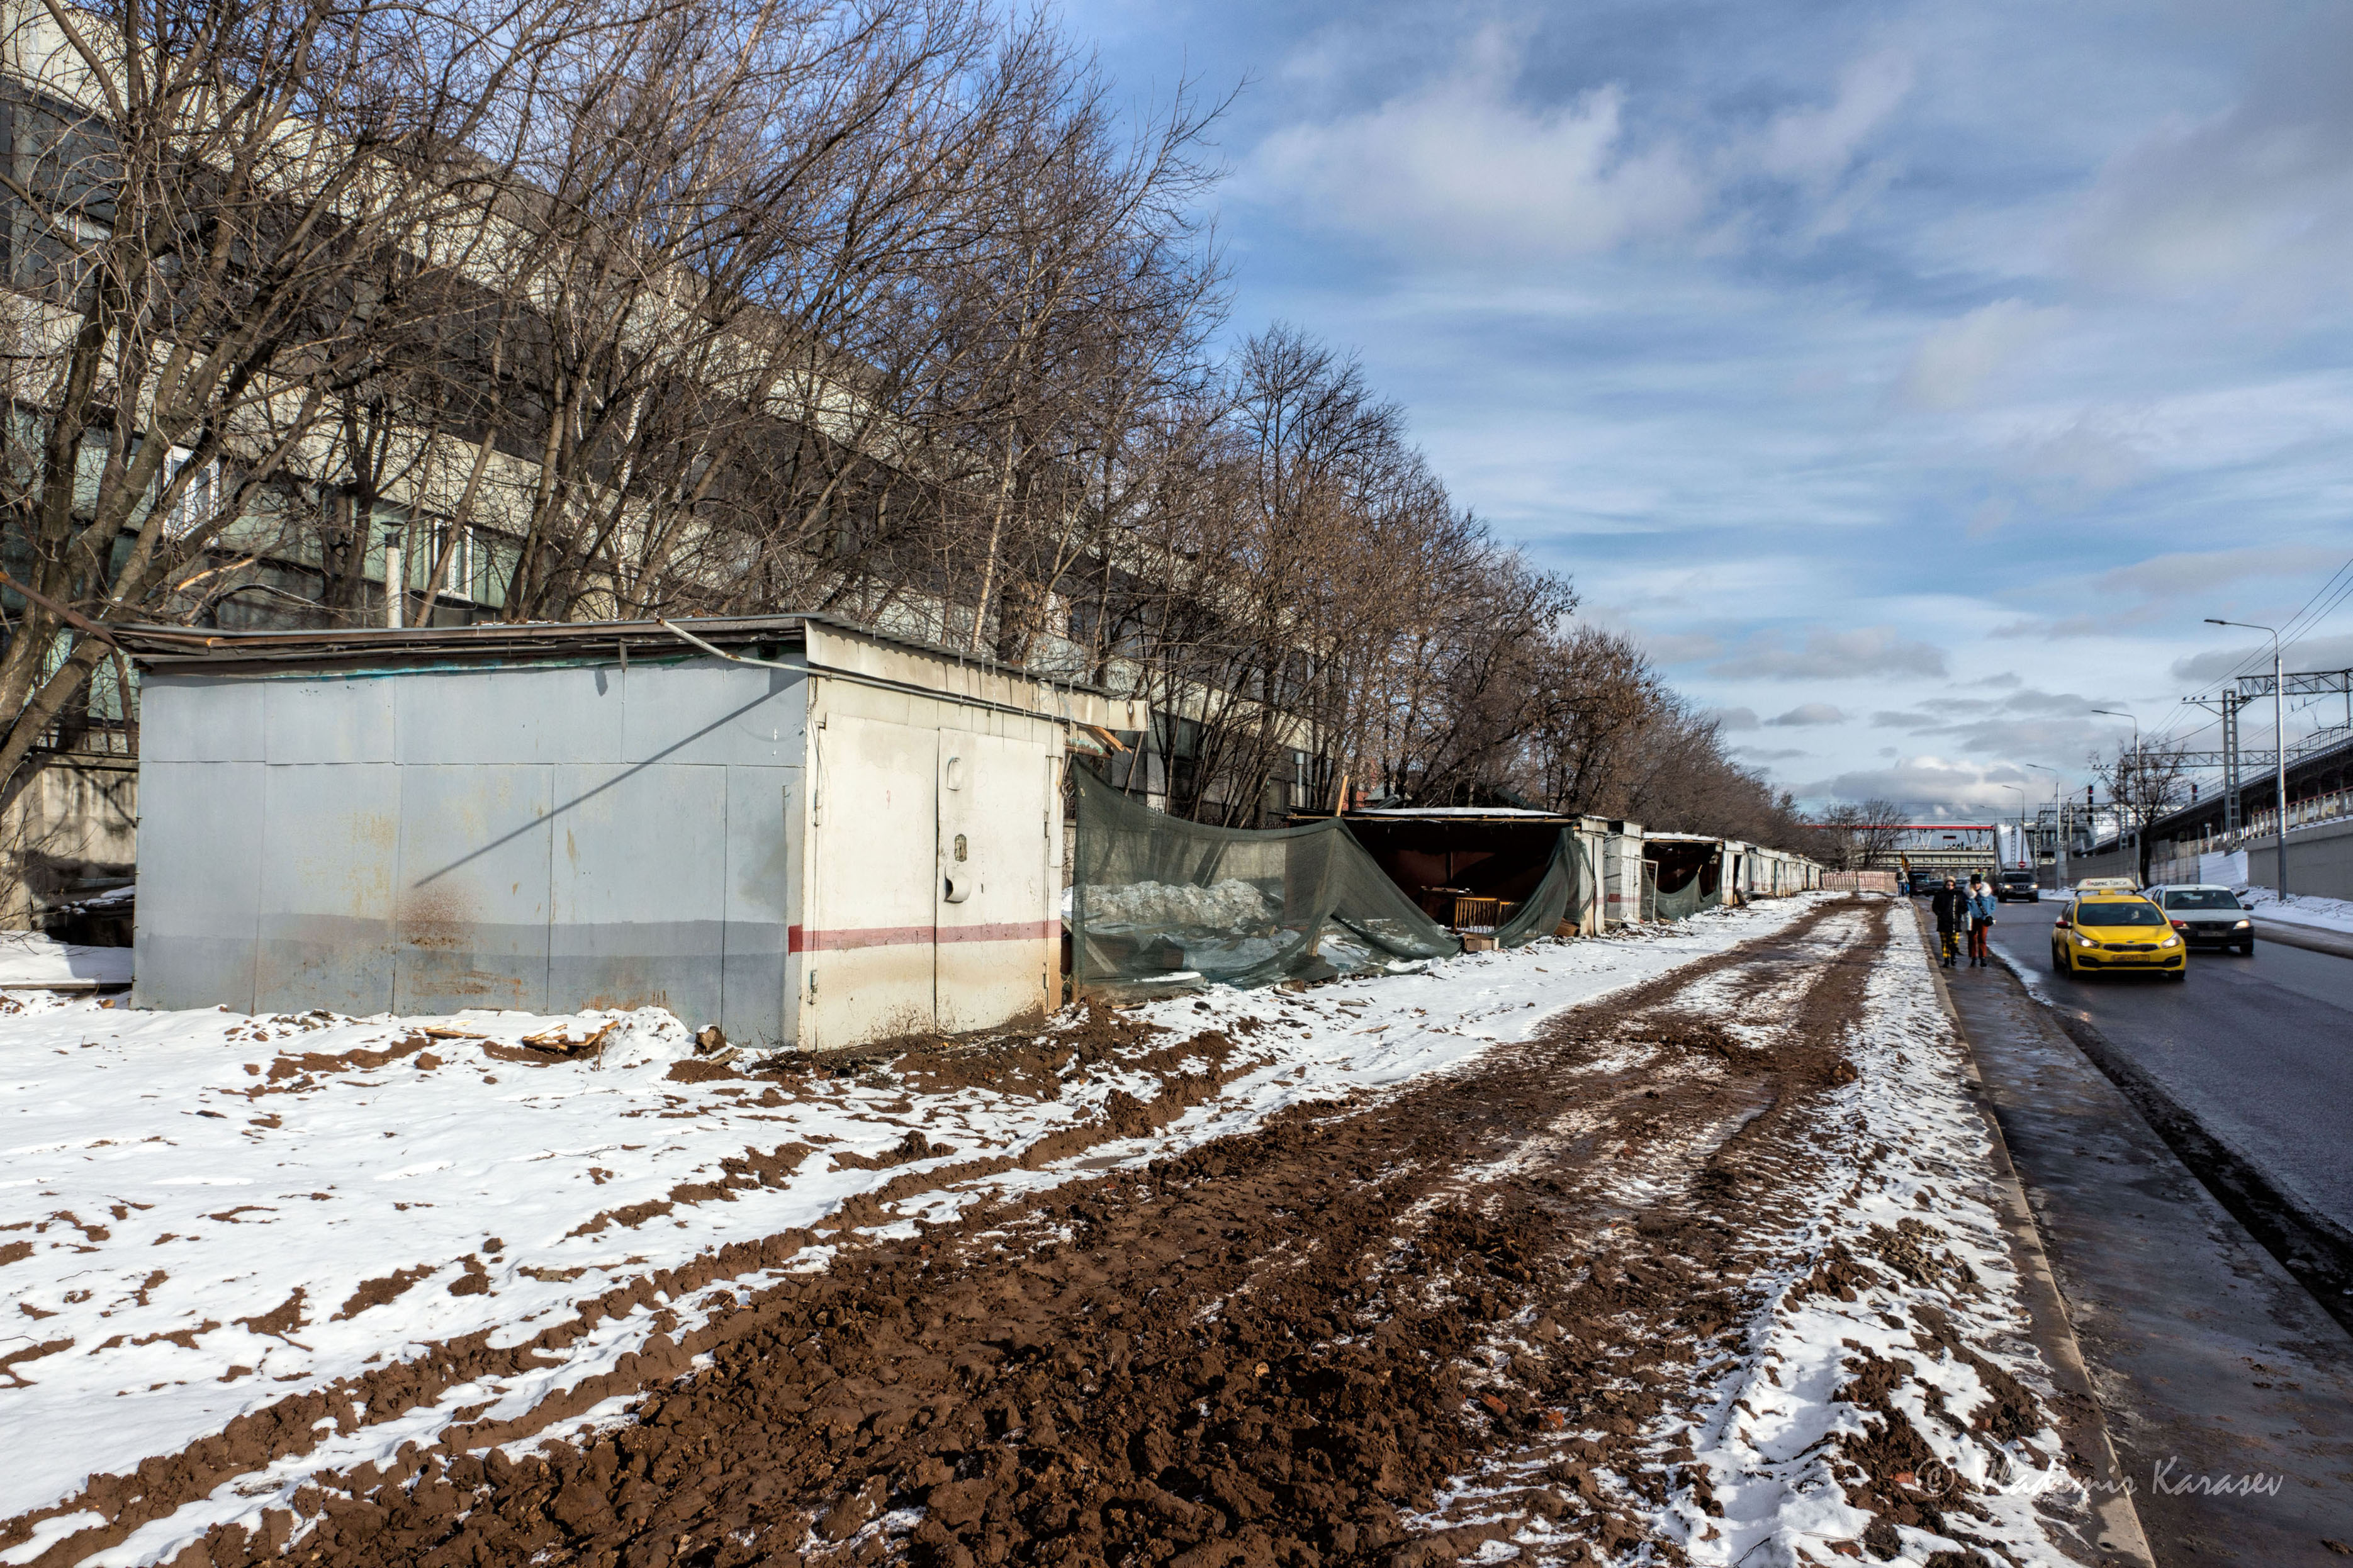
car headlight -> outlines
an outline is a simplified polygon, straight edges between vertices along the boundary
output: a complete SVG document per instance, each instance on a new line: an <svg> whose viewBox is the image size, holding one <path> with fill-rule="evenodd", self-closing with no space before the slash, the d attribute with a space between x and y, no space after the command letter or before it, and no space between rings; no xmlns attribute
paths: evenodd
<svg viewBox="0 0 2353 1568"><path fill-rule="evenodd" d="M2252 923L2250 920L2242 919L2235 923L2233 929L2240 930L2249 929Z"/></svg>
<svg viewBox="0 0 2353 1568"><path fill-rule="evenodd" d="M2097 946L2096 942L2092 939L2084 936L2079 933L2073 937L2073 941L2081 947L2089 948Z"/></svg>
<svg viewBox="0 0 2353 1568"><path fill-rule="evenodd" d="M2176 936L2168 936L2161 942L2161 947L2170 949L2180 945L2180 939Z"/></svg>

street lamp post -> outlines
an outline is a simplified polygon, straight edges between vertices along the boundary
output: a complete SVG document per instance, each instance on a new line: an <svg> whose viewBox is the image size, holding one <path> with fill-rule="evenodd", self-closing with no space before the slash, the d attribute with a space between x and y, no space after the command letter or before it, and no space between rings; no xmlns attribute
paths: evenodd
<svg viewBox="0 0 2353 1568"><path fill-rule="evenodd" d="M2133 760L2129 771L2120 763L2119 780L2130 779L2134 802L2126 808L2132 812L2137 805L2140 781L2137 776L2140 770L2140 747L2137 720L2135 715L2118 710L2093 710L2093 713L2107 716L2126 717L2133 725ZM2141 873L2141 826L2138 816L2134 815L2131 821L2134 872L2137 879Z"/></svg>
<svg viewBox="0 0 2353 1568"><path fill-rule="evenodd" d="M2060 791L2059 770L2045 764L2024 763L2028 768L2052 773L2053 776L2053 869L2054 891L2064 889L2066 879L2064 802Z"/></svg>
<svg viewBox="0 0 2353 1568"><path fill-rule="evenodd" d="M2283 658L2278 631L2272 626L2206 617L2207 624L2264 630L2272 638L2274 646L2274 682L2275 732L2275 783L2278 814L2276 838L2276 878L2278 896L2283 904L2288 897L2286 830L2288 796L2286 792Z"/></svg>

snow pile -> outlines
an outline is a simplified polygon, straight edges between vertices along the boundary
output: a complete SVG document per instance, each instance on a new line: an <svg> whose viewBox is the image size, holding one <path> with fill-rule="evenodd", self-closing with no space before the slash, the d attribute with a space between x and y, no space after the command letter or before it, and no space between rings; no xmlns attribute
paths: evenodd
<svg viewBox="0 0 2353 1568"><path fill-rule="evenodd" d="M64 942L37 932L9 931L0 932L0 986L80 988L123 985L132 983L133 950L127 947L102 947Z"/></svg>
<svg viewBox="0 0 2353 1568"><path fill-rule="evenodd" d="M0 1427L19 1438L0 1475L0 1519L67 1501L93 1473L121 1473L218 1431L237 1416L488 1331L492 1349L524 1345L604 1297L604 1312L524 1372L477 1378L416 1405L323 1421L319 1447L227 1482L105 1554L123 1565L166 1560L216 1522L256 1522L309 1478L438 1439L453 1423L522 1421L589 1377L627 1369L662 1335L672 1344L733 1304L724 1278L670 1297L646 1289L615 1308L615 1292L738 1244L814 1228L864 1194L983 1156L1016 1155L1055 1132L1100 1124L1113 1092L1155 1097L1157 1079L1116 1068L1070 1078L1055 1096L970 1088L921 1095L886 1073L809 1080L789 1094L759 1080L707 1077L683 1026L659 1010L549 1016L483 1012L427 1020L142 1012L42 995L0 1006ZM1301 992L1218 990L1140 1010L1180 1037L1256 1019L1222 1091L1155 1134L1088 1147L1087 1166L1147 1159L1250 1128L1289 1105L1398 1085L1530 1034L1547 1015L1775 931L1810 906L1807 898L1704 915L1662 931L1479 954ZM881 1234L913 1234L912 1215L942 1219L983 1194L1044 1188L1068 1179L1076 1157L919 1190L871 1224ZM819 1243L748 1279L823 1266L832 1248Z"/></svg>
<svg viewBox="0 0 2353 1568"><path fill-rule="evenodd" d="M1260 930L1276 921L1281 912L1275 900L1253 884L1238 879L1225 879L1208 887L1166 884L1148 880L1130 884L1090 886L1086 890L1087 920L1090 926L1161 929L1182 927L1234 930Z"/></svg>
<svg viewBox="0 0 2353 1568"><path fill-rule="evenodd" d="M2284 900L2270 887L2242 886L2236 889L2241 901L2253 912L2259 926L2268 923L2349 934L2353 934L2353 901L2290 893ZM2295 865L2291 857L2291 880Z"/></svg>
<svg viewBox="0 0 2353 1568"><path fill-rule="evenodd" d="M1865 1023L1848 1049L1859 1079L1833 1095L1817 1136L1823 1161L1816 1199L1797 1234L1758 1238L1758 1251L1782 1259L1736 1358L1688 1426L1666 1435L1690 1442L1723 1514L1712 1518L1688 1492L1671 1500L1658 1522L1696 1564L1826 1562L1854 1555L1875 1514L1849 1503L1848 1485L1875 1485L1883 1495L1931 1507L2014 1564L2069 1563L2050 1534L2088 1520L2085 1490L2063 1466L2064 1445L2043 1414L2052 1392L2003 1231L1988 1131L1963 1083L1964 1050L1936 1001L1925 952L1899 936L1878 958L1867 988ZM1905 1523L1892 1526L1905 1562L1970 1553L1969 1543ZM1870 1447L1883 1463L1875 1476L1853 1460L1855 1447Z"/></svg>

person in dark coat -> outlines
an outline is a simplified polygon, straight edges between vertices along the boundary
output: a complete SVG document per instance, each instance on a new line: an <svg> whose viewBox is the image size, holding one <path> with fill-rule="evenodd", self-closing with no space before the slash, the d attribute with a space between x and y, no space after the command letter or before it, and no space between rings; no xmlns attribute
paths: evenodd
<svg viewBox="0 0 2353 1568"><path fill-rule="evenodd" d="M1947 876L1931 896L1931 910L1937 927L1942 967L1955 967L1959 931L1966 928L1968 917L1967 895L1959 889L1954 878Z"/></svg>

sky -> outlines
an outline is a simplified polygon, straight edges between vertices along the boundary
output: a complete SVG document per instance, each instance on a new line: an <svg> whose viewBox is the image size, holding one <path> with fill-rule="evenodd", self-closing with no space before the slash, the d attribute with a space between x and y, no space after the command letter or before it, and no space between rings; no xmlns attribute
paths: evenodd
<svg viewBox="0 0 2353 1568"><path fill-rule="evenodd" d="M1943 4L1645 0L1495 6L1377 0L1345 6L1261 0L1070 0L1061 15L1141 112L1191 87L1233 101L1210 133L1225 170L1213 216L1235 280L1230 335L1283 321L1359 354L1461 503L1578 587L1582 616L1637 636L1678 690L1719 718L1736 755L1811 805L1881 795L1933 816L1988 818L2086 782L2088 759L2141 732L2218 743L2211 714L2181 700L2270 656L2263 634L2204 625L2205 616L2290 626L2289 668L2352 667L2353 563L2353 6L2263 0ZM2348 718L2335 698L2290 712L2290 736ZM2249 710L2247 745L2269 743L2269 702Z"/></svg>

